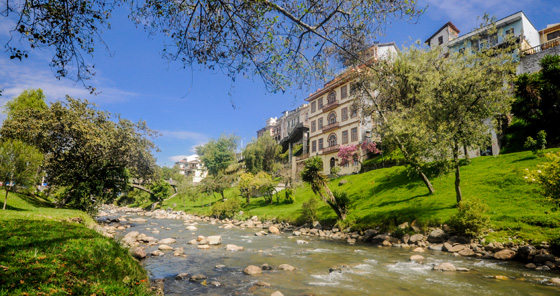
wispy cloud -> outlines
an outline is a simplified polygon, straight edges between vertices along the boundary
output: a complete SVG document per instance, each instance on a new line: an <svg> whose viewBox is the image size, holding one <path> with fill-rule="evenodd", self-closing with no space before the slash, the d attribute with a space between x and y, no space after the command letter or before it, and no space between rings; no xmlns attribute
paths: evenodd
<svg viewBox="0 0 560 296"><path fill-rule="evenodd" d="M168 140L177 140L189 142L191 146L188 150L189 153L195 153L196 146L202 145L208 141L209 137L206 135L201 133L189 131L179 131L163 130L158 132L162 133L160 138ZM180 155L183 156L185 155Z"/></svg>
<svg viewBox="0 0 560 296"><path fill-rule="evenodd" d="M81 83L77 83L67 79L57 80L51 71L45 69L42 66L38 67L31 61L10 60L5 56L0 56L0 88L4 89L2 97L11 98L20 94L23 90L32 88L36 89L41 88L47 97L51 100L58 100L62 99L67 95L77 98L87 99L92 102L107 104L108 103L118 103L126 101L138 95L135 93L112 87L105 87L103 81L103 77L96 77L94 83L102 92L97 95L90 94Z"/></svg>
<svg viewBox="0 0 560 296"><path fill-rule="evenodd" d="M196 156L196 154L191 154L193 155L179 155L168 157L168 159L174 162L177 162L181 160L186 158L189 161L195 158Z"/></svg>

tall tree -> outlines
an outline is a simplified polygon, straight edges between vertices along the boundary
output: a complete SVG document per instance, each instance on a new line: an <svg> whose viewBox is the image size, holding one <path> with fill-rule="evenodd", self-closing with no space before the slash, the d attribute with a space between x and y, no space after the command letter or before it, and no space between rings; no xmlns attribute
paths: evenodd
<svg viewBox="0 0 560 296"><path fill-rule="evenodd" d="M216 140L211 138L208 143L196 147L196 151L200 158L200 159L208 170L209 174L216 176L220 173L224 173L225 169L236 160L235 151L238 145L239 137L232 135L227 135L223 134Z"/></svg>
<svg viewBox="0 0 560 296"><path fill-rule="evenodd" d="M48 107L45 101L46 97L41 89L28 89L30 90L25 90L18 96L11 100L6 103L6 109L3 111L10 117L12 113L17 111L29 109L36 110L40 110L45 109Z"/></svg>
<svg viewBox="0 0 560 296"><path fill-rule="evenodd" d="M323 167L323 163L320 157L316 156L310 158L305 161L305 165L301 173L302 180L310 185L312 190L315 194L320 196L322 200L330 206L337 215L338 219L342 220L346 220L346 208L342 205L340 203L335 196L332 191L328 188L327 177L322 174Z"/></svg>
<svg viewBox="0 0 560 296"><path fill-rule="evenodd" d="M5 191L5 196L3 209L5 211L9 192L16 186L33 186L37 182L43 157L39 150L18 140L5 139L0 145L0 180Z"/></svg>
<svg viewBox="0 0 560 296"><path fill-rule="evenodd" d="M261 171L272 173L274 170L275 165L281 151L281 146L274 140L270 134L266 133L258 139L253 139L245 148L242 153L246 168L250 173L256 174Z"/></svg>
<svg viewBox="0 0 560 296"><path fill-rule="evenodd" d="M49 185L65 187L65 192L58 201L59 206L67 205L94 213L98 204L115 198L119 192L125 192L131 177L140 180L151 180L155 170L155 160L151 153L155 146L148 138L154 133L143 122L135 123L95 108L87 102L67 97L65 102L55 102L45 109L35 110L15 110L3 124L0 134L5 138L19 139L35 146L42 152L45 158L44 168Z"/></svg>
<svg viewBox="0 0 560 296"><path fill-rule="evenodd" d="M80 81L88 80L94 73L94 67L86 59L96 51L96 44L107 46L101 37L103 30L107 28L114 8L120 5L131 8L130 18L151 33L160 33L171 41L163 50L163 57L188 65L196 63L212 69L219 68L234 79L238 75L253 75L261 77L269 90L283 90L292 83L303 83L316 75L322 76L327 73L329 55L327 49L335 50L355 59L377 36L382 35L387 24L394 20L402 19L414 22L423 11L417 8L416 0L369 1L355 0L263 0L259 1L227 0L213 1L205 0L169 1L165 0L133 1L125 0L83 0L69 1L27 0L23 1L7 1L2 7L1 15L12 19L15 23L11 33L22 38L13 38L22 42L7 42L6 47L12 59L22 59L27 57L30 50L47 47L53 49L54 54L50 64L57 77L71 77ZM91 91L96 91L91 85L87 85Z"/></svg>

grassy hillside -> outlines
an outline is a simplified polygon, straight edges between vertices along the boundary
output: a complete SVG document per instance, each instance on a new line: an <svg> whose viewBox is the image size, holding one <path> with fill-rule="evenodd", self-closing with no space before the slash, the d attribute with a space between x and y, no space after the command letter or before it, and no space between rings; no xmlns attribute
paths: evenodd
<svg viewBox="0 0 560 296"><path fill-rule="evenodd" d="M477 197L489 206L492 228L488 239L503 241L509 239L538 242L550 240L559 236L560 213L553 210L553 205L549 203L539 194L536 186L523 182L523 172L525 168L534 168L544 160L528 152L522 152L490 157L480 157L473 159L471 164L461 167L461 186L464 198ZM448 221L450 217L457 212L454 187L454 174L450 173L430 178L437 193L430 195L422 182L414 176L408 176L406 169L400 166L371 171L363 174L346 176L331 180L329 187L333 190L343 190L347 192L352 202L347 224L356 229L366 229L371 227L380 226L390 229L401 223L414 221L421 226L439 225ZM256 215L262 218L273 218L293 222L301 215L302 204L314 196L308 186L304 185L295 190L296 201L292 204L285 203L282 191L280 204L268 204L261 198L256 198L242 209L246 216ZM208 214L210 205L221 199L216 196L211 196L195 202L186 199L184 205L178 196L164 203L164 207L176 205L175 209L182 209L192 213ZM329 207L321 203L318 213L319 219L325 223L333 223L336 217ZM237 189L233 188L225 193L230 199L239 195ZM348 180L346 184L339 186L340 180Z"/></svg>
<svg viewBox="0 0 560 296"><path fill-rule="evenodd" d="M46 200L10 194L8 200L8 209L0 212L0 295L149 295L147 275L138 262L131 257L128 252L112 239L106 238L86 226L96 223L82 211L58 209L51 208ZM70 222L70 218L80 217L84 223ZM5 192L0 191L3 197Z"/></svg>

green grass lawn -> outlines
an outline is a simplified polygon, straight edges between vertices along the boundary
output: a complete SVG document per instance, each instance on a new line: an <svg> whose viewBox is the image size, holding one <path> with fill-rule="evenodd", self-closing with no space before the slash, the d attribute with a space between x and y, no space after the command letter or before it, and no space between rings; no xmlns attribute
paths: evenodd
<svg viewBox="0 0 560 296"><path fill-rule="evenodd" d="M521 152L489 157L480 157L472 159L472 163L461 167L461 187L464 198L477 197L488 205L492 228L488 236L490 240L505 241L509 238L519 241L531 241L536 242L547 241L559 237L560 213L553 210L553 206L540 195L537 187L524 181L523 172L526 167L532 169L544 160L528 152ZM333 190L343 190L347 192L352 202L346 224L355 229L364 229L379 226L389 230L401 223L415 221L420 227L435 226L445 223L457 212L453 173L431 177L436 193L428 196L428 190L418 177L408 175L406 170L402 165L389 168L370 171L362 174L345 176L332 180L328 186ZM267 204L262 197L254 199L242 209L246 216L256 215L265 219L277 218L282 221L296 222L301 215L302 204L314 196L308 185L302 185L295 189L295 202L290 204L283 201L284 192L280 193L280 204ZM165 202L164 207L176 205L175 209L181 209L187 212L207 215L211 204L222 199L216 196L211 196L195 202L186 199L184 205L178 196ZM319 221L332 225L337 217L330 208L321 202L318 212ZM239 198L239 191L233 188L225 193L228 198ZM348 180L346 184L339 186L340 180ZM550 149L549 151L556 151L560 149Z"/></svg>
<svg viewBox="0 0 560 296"><path fill-rule="evenodd" d="M147 273L115 240L104 237L86 226L96 223L82 211L51 208L49 203L43 199L9 194L7 210L0 210L0 295L149 295ZM85 223L71 223L70 218L80 217Z"/></svg>

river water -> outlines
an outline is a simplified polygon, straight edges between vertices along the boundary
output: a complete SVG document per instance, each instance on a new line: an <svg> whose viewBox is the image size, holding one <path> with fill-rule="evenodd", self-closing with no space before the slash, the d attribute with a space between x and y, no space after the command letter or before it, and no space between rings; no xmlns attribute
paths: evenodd
<svg viewBox="0 0 560 296"><path fill-rule="evenodd" d="M146 258L142 263L152 279L165 279L164 289L165 295L269 295L275 291L280 291L285 295L454 295L560 295L560 288L546 284L550 278L560 276L557 272L541 272L524 268L520 262L508 262L461 257L448 253L427 250L420 254L426 258L424 265L409 261L410 256L415 254L411 248L383 248L367 244L348 245L345 241L328 240L306 237L293 237L288 234L261 236L255 236L256 229L221 229L218 225L196 224L197 231L187 231L182 220L153 219L148 218L147 223L129 223L133 226L117 234L118 238L133 230L159 239L173 237L178 241L172 247L184 247L186 257L173 256L173 251L167 251L164 256ZM263 263L273 266L288 264L295 267L296 271L265 271L261 274L252 276L243 274L243 269L249 265L261 266ZM222 244L204 251L186 243L200 235L207 236L222 235ZM206 284L216 280L222 286L216 287L186 280L174 280L178 273L201 274L208 277ZM469 268L469 272L442 272L432 271L432 265L448 261L457 267ZM245 247L244 251L232 252L224 250L227 243ZM256 282L267 282L271 287L256 287ZM329 274L331 266L346 266ZM146 252L155 251L158 245L146 247ZM155 229L160 230L158 234L151 233ZM218 264L226 267L216 268Z"/></svg>

